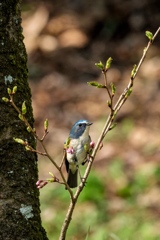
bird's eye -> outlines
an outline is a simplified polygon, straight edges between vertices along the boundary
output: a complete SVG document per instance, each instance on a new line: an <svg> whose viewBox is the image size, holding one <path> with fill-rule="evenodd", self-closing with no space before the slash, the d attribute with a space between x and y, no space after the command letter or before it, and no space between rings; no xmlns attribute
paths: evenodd
<svg viewBox="0 0 160 240"><path fill-rule="evenodd" d="M81 125L83 124L79 124L79 127L83 126Z"/></svg>

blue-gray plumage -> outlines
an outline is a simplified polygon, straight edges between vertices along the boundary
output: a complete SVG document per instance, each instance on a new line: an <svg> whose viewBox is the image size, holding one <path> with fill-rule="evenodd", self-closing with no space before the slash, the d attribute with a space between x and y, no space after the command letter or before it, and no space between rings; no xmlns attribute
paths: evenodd
<svg viewBox="0 0 160 240"><path fill-rule="evenodd" d="M66 169L68 173L68 175L67 182L70 188L74 188L77 187L77 180L78 166L83 163L85 162L90 146L91 139L89 135L89 128L92 123L91 123L86 120L78 120L73 126L70 132L69 138L67 140L65 166L66 164Z"/></svg>

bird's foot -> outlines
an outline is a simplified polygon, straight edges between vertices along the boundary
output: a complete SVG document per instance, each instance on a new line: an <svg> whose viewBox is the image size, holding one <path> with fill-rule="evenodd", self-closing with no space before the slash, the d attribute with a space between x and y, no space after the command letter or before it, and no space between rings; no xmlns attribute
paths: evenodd
<svg viewBox="0 0 160 240"><path fill-rule="evenodd" d="M81 181L84 185L85 187L87 182L85 178L81 177Z"/></svg>
<svg viewBox="0 0 160 240"><path fill-rule="evenodd" d="M85 162L89 162L89 159L87 159L81 164L84 165L87 163Z"/></svg>

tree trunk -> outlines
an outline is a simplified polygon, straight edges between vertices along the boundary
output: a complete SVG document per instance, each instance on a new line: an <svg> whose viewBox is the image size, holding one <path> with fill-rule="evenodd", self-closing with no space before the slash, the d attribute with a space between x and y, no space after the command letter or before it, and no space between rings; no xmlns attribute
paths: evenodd
<svg viewBox="0 0 160 240"><path fill-rule="evenodd" d="M32 127L33 125L33 117L31 103L31 95L29 86L27 81L28 75L27 64L27 57L25 47L23 43L23 38L21 25L20 6L20 0L0 0L0 111L1 109L0 118L0 240L46 240L48 239L44 230L41 224L39 197L39 192L36 187L36 182L38 177L37 162L37 158L36 154L26 151L24 147L13 140L13 137L25 140L26 138L31 146L35 146L35 141L33 136L29 133L28 133L24 124L18 117L17 113L11 105L2 101L2 97L8 97L7 92L7 88L12 88L17 85L18 89L14 97L16 105L21 109L22 102L26 100L27 112L26 116Z"/></svg>

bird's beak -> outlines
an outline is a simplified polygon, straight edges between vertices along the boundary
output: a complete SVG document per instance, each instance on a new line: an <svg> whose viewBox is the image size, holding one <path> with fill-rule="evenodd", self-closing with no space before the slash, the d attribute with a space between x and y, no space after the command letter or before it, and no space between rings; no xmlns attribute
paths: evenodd
<svg viewBox="0 0 160 240"><path fill-rule="evenodd" d="M92 125L93 123L92 122L88 122L87 125L88 126Z"/></svg>

